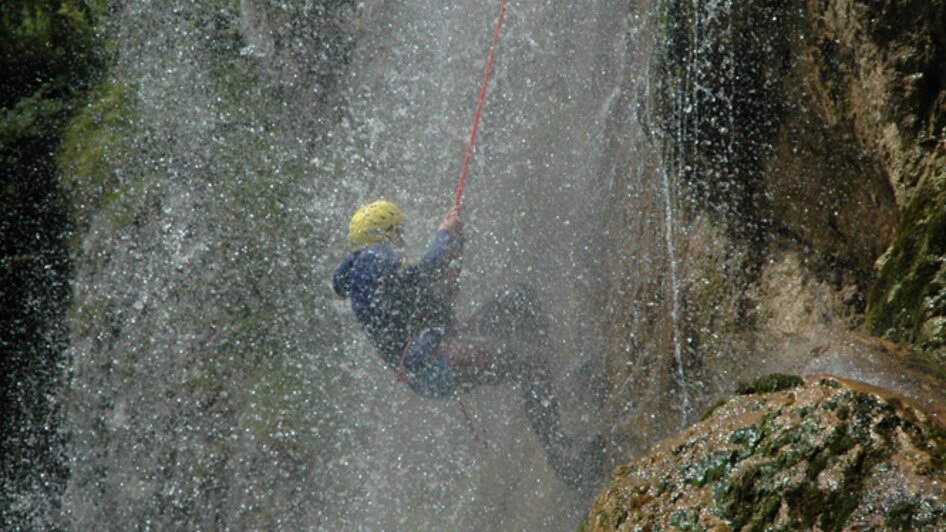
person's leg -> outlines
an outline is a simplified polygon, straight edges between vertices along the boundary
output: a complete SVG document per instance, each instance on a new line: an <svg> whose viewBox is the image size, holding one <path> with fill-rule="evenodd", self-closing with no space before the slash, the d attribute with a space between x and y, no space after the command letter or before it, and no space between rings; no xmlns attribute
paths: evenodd
<svg viewBox="0 0 946 532"><path fill-rule="evenodd" d="M547 343L549 328L548 319L543 312L532 289L521 285L515 285L502 290L498 295L481 306L468 323L467 333L494 337L509 342L519 339L532 339L542 344Z"/></svg>
<svg viewBox="0 0 946 532"><path fill-rule="evenodd" d="M493 302L492 314L483 314L480 325L486 329L507 334L508 351L516 355L510 357L510 366L521 389L527 418L533 430L545 449L549 463L559 478L574 488L583 490L596 488L603 470L604 456L604 439L598 436L572 438L566 435L561 419L558 398L555 391L551 362L557 359L554 344L550 336L551 326L548 318L539 304L534 291L527 287L518 286L507 290Z"/></svg>
<svg viewBox="0 0 946 532"><path fill-rule="evenodd" d="M505 382L513 382L518 384L524 400L526 416L543 445L561 444L564 438L560 423L558 401L554 391L552 375L542 355L547 353L536 353L536 348L519 342L513 343L514 355L505 356L509 344L493 337L464 335L442 339L441 349L453 375L459 385L469 387L487 384L499 384Z"/></svg>
<svg viewBox="0 0 946 532"><path fill-rule="evenodd" d="M449 367L460 386L472 387L484 384L498 384L510 380L511 375L508 370L499 363L502 358L503 342L493 337L468 335L460 335L444 338L441 344L441 350Z"/></svg>
<svg viewBox="0 0 946 532"><path fill-rule="evenodd" d="M504 290L496 297L486 303L454 334L443 338L440 349L458 386L468 388L484 384L515 383L521 391L528 422L545 450L549 464L560 478L575 489L585 489L599 481L603 456L603 444L600 438L576 440L565 435L561 422L559 406L549 361L555 359L549 335L550 327L548 319L538 305L534 292L527 287L515 286Z"/></svg>
<svg viewBox="0 0 946 532"><path fill-rule="evenodd" d="M533 362L522 371L517 377L524 403L526 417L543 446L548 449L554 446L562 446L566 438L561 424L558 399L555 393L553 379L547 363Z"/></svg>
<svg viewBox="0 0 946 532"><path fill-rule="evenodd" d="M525 345L527 340L541 344L547 343L547 326L540 328L534 295L530 289L517 286L505 289L481 306L472 317L459 327L457 332L449 338L445 338L441 348L451 368L466 385L493 384L510 381L517 381L531 364L529 360L537 350Z"/></svg>

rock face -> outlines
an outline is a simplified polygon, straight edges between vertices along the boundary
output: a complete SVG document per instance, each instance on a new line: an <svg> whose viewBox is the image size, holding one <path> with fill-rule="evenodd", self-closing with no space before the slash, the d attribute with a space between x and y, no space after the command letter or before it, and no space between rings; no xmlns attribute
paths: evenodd
<svg viewBox="0 0 946 532"><path fill-rule="evenodd" d="M946 2L865 2L805 1L702 3L671 1L659 3L649 85L626 87L625 94L642 95L642 105L613 121L615 138L631 137L638 121L648 131L639 148L627 157L623 206L615 207L613 233L624 239L609 258L615 273L608 283L609 347L605 362L618 453L638 452L692 422L706 405L731 392L733 383L773 372L831 372L920 398L913 378L899 378L920 366L919 375L943 382L946 316L946 128L946 41Z"/></svg>
<svg viewBox="0 0 946 532"><path fill-rule="evenodd" d="M644 456L616 469L610 485L597 497L588 514L584 530L633 530L642 526L663 529L851 529L942 529L946 524L946 432L905 398L851 381L828 376L796 377L775 374L740 388L740 394L708 413L706 419L673 438L662 441Z"/></svg>

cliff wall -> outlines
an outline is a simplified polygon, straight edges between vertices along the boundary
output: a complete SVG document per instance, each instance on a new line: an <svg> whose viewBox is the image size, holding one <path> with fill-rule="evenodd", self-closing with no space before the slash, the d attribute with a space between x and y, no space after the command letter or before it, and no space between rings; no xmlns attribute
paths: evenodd
<svg viewBox="0 0 946 532"><path fill-rule="evenodd" d="M627 244L616 259L626 267L612 278L611 345L607 358L611 412L615 421L615 452L633 455L698 419L710 404L733 393L738 383L772 372L835 374L903 393L928 410L932 423L943 423L946 316L946 43L944 2L860 2L838 0L741 3L698 7L684 2L661 2L654 25L657 36L652 65L652 86L638 89L648 100L638 114L658 155L650 164L649 176L625 200L621 218ZM663 214L665 226L649 221Z"/></svg>
<svg viewBox="0 0 946 532"><path fill-rule="evenodd" d="M651 86L626 89L644 95L646 105L637 114L658 154L639 184L631 184L615 229L625 235L610 293L611 346L607 359L613 413L627 438L644 443L674 429L649 420L655 412L672 412L683 426L714 398L731 390L737 381L774 371L833 370L888 386L919 387L895 376L904 363L942 375L944 308L944 192L946 40L943 33L944 2L875 3L837 2L771 2L762 7L746 3L696 8L684 2L665 2L657 10ZM638 169L642 162L628 159L626 167Z"/></svg>

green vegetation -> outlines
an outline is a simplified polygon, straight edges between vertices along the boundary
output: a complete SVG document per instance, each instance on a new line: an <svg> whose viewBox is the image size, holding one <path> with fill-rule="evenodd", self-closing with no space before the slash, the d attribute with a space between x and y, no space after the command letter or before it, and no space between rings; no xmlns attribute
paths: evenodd
<svg viewBox="0 0 946 532"><path fill-rule="evenodd" d="M700 487L713 482L717 481L725 476L729 471L731 466L736 460L736 453L732 451L723 450L712 453L695 464L689 464L684 467L683 477L685 482L694 486Z"/></svg>
<svg viewBox="0 0 946 532"><path fill-rule="evenodd" d="M817 529L839 531L881 518L889 529L940 529L946 520L946 505L925 494L927 483L937 484L943 477L943 450L946 446L946 432L926 422L916 423L914 417L876 395L859 392L829 378L811 385L821 387L818 394L801 393L796 396L734 398L719 426L704 428L679 445L616 470L615 479L607 493L613 498L591 509L600 526L635 525L663 518L672 529L701 530L718 517L734 530L782 530ZM798 386L794 377L778 376L747 386L772 389ZM741 419L754 412L761 414L753 422L728 425L728 420ZM732 426L727 435L717 427ZM641 501L647 501L649 509L641 509Z"/></svg>
<svg viewBox="0 0 946 532"><path fill-rule="evenodd" d="M913 345L927 352L943 351L946 346L946 182L946 174L941 174L927 186L927 190L917 194L902 212L897 234L870 294L866 315L865 327L867 331L896 341ZM946 156L931 158L932 167L945 168ZM940 367L943 367L944 360L939 360Z"/></svg>
<svg viewBox="0 0 946 532"><path fill-rule="evenodd" d="M102 64L97 56L99 39L95 26L96 19L104 13L106 2L99 0L73 1L37 0L19 3L19 8L5 9L0 17L0 46L4 51L3 60L0 64L0 75L9 89L0 98L5 110L11 109L23 98L65 100L75 97L88 87L92 75ZM46 127L38 122L33 123L38 127Z"/></svg>
<svg viewBox="0 0 946 532"><path fill-rule="evenodd" d="M892 530L929 530L942 525L946 518L946 507L939 501L917 497L909 497L894 504L887 513L885 525Z"/></svg>
<svg viewBox="0 0 946 532"><path fill-rule="evenodd" d="M100 39L94 24L104 11L105 1L7 1L0 15L0 74L4 89L0 94L0 165L4 169L0 194L0 225L3 229L3 243L0 247L0 286L4 286L2 301L5 317L0 326L5 353L0 364L3 380L1 400L6 407L0 430L0 453L29 462L29 467L5 468L0 482L5 487L0 495L0 521L15 529L55 528L35 505L25 507L21 500L41 500L55 507L67 473L63 455L64 441L56 426L62 414L51 393L62 381L61 365L68 340L65 318L70 292L71 265L66 247L71 226L69 203L59 188L59 174L54 157L65 122L85 100L85 95L104 61L98 52Z"/></svg>
<svg viewBox="0 0 946 532"><path fill-rule="evenodd" d="M576 530L578 532L585 532L587 528L587 518L583 518L579 524Z"/></svg>
<svg viewBox="0 0 946 532"><path fill-rule="evenodd" d="M737 385L736 394L745 395L757 393L766 393L782 391L802 386L805 382L800 377L792 375L780 374L770 374L747 383L741 383Z"/></svg>
<svg viewBox="0 0 946 532"><path fill-rule="evenodd" d="M627 519L628 513L626 509L618 509L612 516L611 523L613 528L617 528L621 526Z"/></svg>
<svg viewBox="0 0 946 532"><path fill-rule="evenodd" d="M774 426L764 417L752 431L741 429L730 435L730 442L745 448L739 454L747 459L713 485L713 496L719 514L737 529L747 526L754 530L762 530L773 523L781 508L785 509L793 527L808 528L817 526L825 530L841 530L865 495L867 482L892 451L893 429L901 423L890 406L864 394L841 392L824 405L824 410L842 414L849 421L825 433L820 415L805 408L791 412L799 423L781 427ZM837 472L837 486L821 486L815 480L821 472L829 469ZM800 477L793 471L801 466L805 474Z"/></svg>
<svg viewBox="0 0 946 532"><path fill-rule="evenodd" d="M130 102L129 89L122 84L109 80L102 80L91 92L90 101L65 127L58 155L59 166L62 170L61 186L68 191L78 224L85 225L90 217L105 207L112 209L112 217L117 223L128 216L127 210L120 214L119 199L123 195L114 176L113 161L120 161L126 150L123 142L129 132L128 118Z"/></svg>
<svg viewBox="0 0 946 532"><path fill-rule="evenodd" d="M710 417L714 413L716 409L723 405L728 401L724 398L720 398L706 408L699 418L699 421L704 421Z"/></svg>

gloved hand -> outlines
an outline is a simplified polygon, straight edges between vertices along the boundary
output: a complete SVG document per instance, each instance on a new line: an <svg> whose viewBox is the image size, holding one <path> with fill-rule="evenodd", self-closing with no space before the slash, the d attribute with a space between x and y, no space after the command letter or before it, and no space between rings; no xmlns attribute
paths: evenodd
<svg viewBox="0 0 946 532"><path fill-rule="evenodd" d="M459 206L454 205L450 208L444 216L442 221L438 229L441 230L448 230L460 234L462 231L462 222L459 217Z"/></svg>

